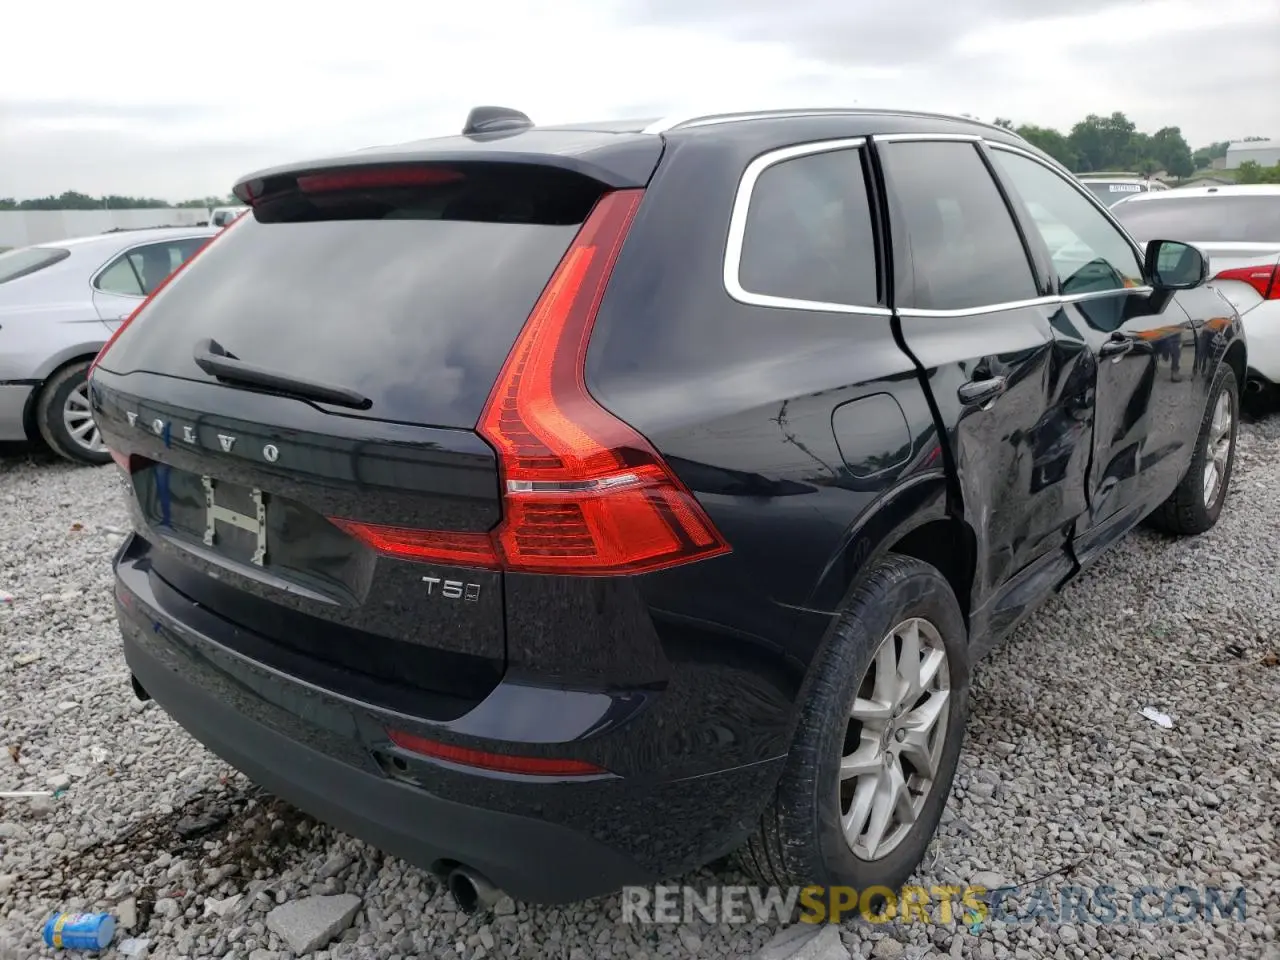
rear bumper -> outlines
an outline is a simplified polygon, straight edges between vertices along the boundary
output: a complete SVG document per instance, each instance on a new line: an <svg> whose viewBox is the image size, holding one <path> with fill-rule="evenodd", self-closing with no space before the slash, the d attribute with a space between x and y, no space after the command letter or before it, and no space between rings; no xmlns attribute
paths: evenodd
<svg viewBox="0 0 1280 960"><path fill-rule="evenodd" d="M29 439L25 428L24 421L26 409L35 387L32 382L0 382L0 441L23 441Z"/></svg>
<svg viewBox="0 0 1280 960"><path fill-rule="evenodd" d="M1262 302L1241 316L1247 340L1249 371L1274 385L1280 384L1280 300Z"/></svg>
<svg viewBox="0 0 1280 960"><path fill-rule="evenodd" d="M128 666L147 692L196 739L265 788L319 818L413 864L436 871L464 863L516 898L538 902L568 902L606 893L628 884L645 884L701 865L739 845L757 819L780 773L781 757L713 773L666 781L659 775L605 776L562 780L480 772L398 751L387 739L386 728L408 721L377 708L347 700L265 668L216 641L210 615L185 617L144 560L130 559L128 545L117 560L117 608ZM480 741L477 748L495 750L494 741Z"/></svg>

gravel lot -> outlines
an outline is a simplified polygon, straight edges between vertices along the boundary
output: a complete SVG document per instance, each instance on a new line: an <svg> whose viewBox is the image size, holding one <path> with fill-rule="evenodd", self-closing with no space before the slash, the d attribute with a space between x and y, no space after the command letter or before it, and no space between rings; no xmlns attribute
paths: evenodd
<svg viewBox="0 0 1280 960"><path fill-rule="evenodd" d="M1280 494L1280 419L1243 428L1231 502L1215 532L1182 544L1139 531L990 657L977 677L968 743L942 829L918 879L925 884L982 882L1045 883L1113 884L1122 894L1143 885L1248 886L1246 918L1177 924L991 924L975 932L953 926L847 924L839 936L853 957L1280 957ZM267 928L267 913L278 904L315 894L355 894L362 904L349 928L316 956L567 957L750 956L778 931L766 926L623 926L617 896L558 910L501 903L493 916L469 918L459 914L435 880L270 799L191 740L156 707L134 701L111 612L109 560L126 526L115 468L85 469L25 453L0 460L0 790L67 789L52 801L0 800L0 958L44 955L38 927L53 909L103 908L136 915L132 937L146 940L151 956L289 957L289 943ZM730 865L685 880L697 884L744 883ZM1140 714L1151 706L1174 718L1166 730Z"/></svg>

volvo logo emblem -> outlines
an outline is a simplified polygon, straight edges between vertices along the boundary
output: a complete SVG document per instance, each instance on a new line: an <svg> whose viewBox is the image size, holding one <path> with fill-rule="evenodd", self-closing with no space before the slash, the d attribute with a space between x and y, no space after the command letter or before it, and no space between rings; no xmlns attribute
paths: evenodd
<svg viewBox="0 0 1280 960"><path fill-rule="evenodd" d="M217 437L222 451L227 453L231 452L236 439L236 437L229 435L218 434Z"/></svg>
<svg viewBox="0 0 1280 960"><path fill-rule="evenodd" d="M263 448L263 457L267 462L274 463L278 460L279 454L278 448L272 444L266 444Z"/></svg>

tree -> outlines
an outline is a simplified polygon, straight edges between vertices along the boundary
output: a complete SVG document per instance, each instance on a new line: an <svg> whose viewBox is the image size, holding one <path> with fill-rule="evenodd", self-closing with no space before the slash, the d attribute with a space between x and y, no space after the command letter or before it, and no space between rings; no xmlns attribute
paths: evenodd
<svg viewBox="0 0 1280 960"><path fill-rule="evenodd" d="M1196 150L1193 155L1193 162L1195 169L1202 169L1209 168L1212 164L1213 160L1225 157L1230 145L1230 141L1223 141L1214 143Z"/></svg>
<svg viewBox="0 0 1280 960"><path fill-rule="evenodd" d="M1070 170L1074 171L1078 169L1078 157L1068 138L1058 131L1050 128L1027 124L1018 127L1015 132L1025 140L1054 158Z"/></svg>
<svg viewBox="0 0 1280 960"><path fill-rule="evenodd" d="M1191 151L1182 135L1179 127L1163 127L1150 137L1151 155L1164 170L1180 179L1191 175L1196 170Z"/></svg>
<svg viewBox="0 0 1280 960"><path fill-rule="evenodd" d="M1280 183L1280 163L1270 167L1264 167L1252 160L1242 162L1237 171L1237 182L1243 184Z"/></svg>
<svg viewBox="0 0 1280 960"><path fill-rule="evenodd" d="M1143 159L1139 154L1142 145L1134 141L1135 125L1122 112L1115 112L1108 117L1092 114L1074 125L1068 139L1078 157L1079 169L1083 172L1126 169Z"/></svg>

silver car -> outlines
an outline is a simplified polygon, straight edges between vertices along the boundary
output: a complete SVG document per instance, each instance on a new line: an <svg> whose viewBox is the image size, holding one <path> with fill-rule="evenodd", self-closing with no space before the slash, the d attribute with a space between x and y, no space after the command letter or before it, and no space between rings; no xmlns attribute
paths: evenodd
<svg viewBox="0 0 1280 960"><path fill-rule="evenodd" d="M184 227L125 231L36 245L0 253L0 442L44 439L55 452L73 460L100 465L110 459L91 416L85 382L88 366L115 329L165 278L219 232L216 227Z"/></svg>

